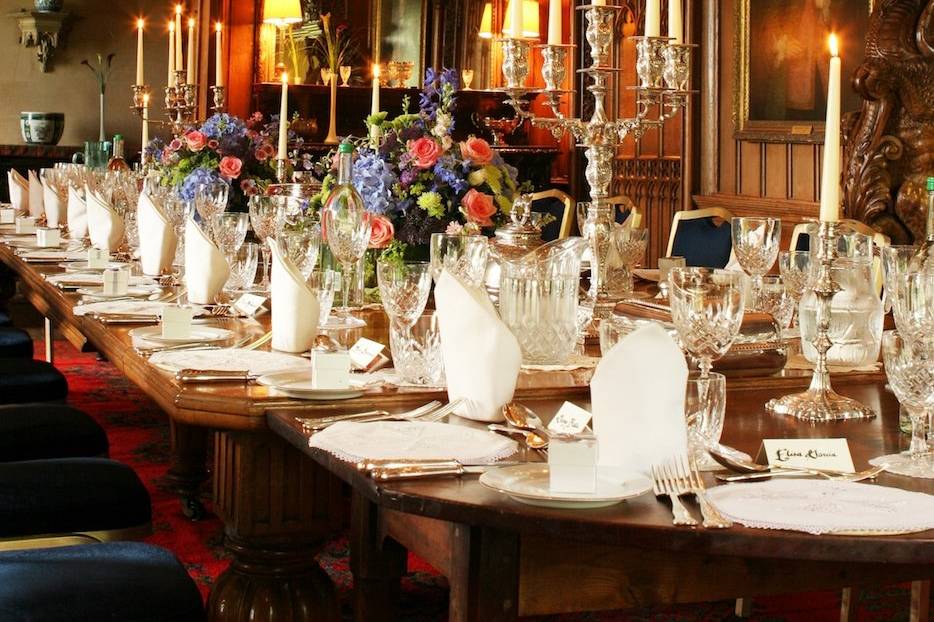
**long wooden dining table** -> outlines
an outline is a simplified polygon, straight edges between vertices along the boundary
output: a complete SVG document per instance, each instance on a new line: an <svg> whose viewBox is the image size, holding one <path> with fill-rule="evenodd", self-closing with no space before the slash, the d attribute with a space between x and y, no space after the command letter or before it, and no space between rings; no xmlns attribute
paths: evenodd
<svg viewBox="0 0 934 622"><path fill-rule="evenodd" d="M934 531L893 536L814 536L798 532L748 529L741 526L719 531L672 526L669 506L649 494L606 509L560 510L526 506L478 484L477 476L377 484L348 464L308 447L308 435L298 419L381 408L395 413L446 395L442 391L378 386L358 398L330 404L287 398L256 384L184 385L134 349L128 325L108 325L72 312L79 297L48 282L45 275L62 271L56 264L25 263L11 247L0 244L0 261L17 275L21 293L78 349L99 351L167 413L172 430L171 472L190 512L200 485L209 474L205 466L208 444L213 439L213 510L225 523L225 543L233 562L213 586L209 607L211 620L338 620L339 614L333 585L313 558L323 543L346 523L347 489L350 493L351 563L354 576L354 608L356 620L397 620L393 606L408 549L421 556L447 576L451 586L450 620L510 620L522 615L620 608L930 579L934 574ZM897 428L898 405L878 372L835 375L835 385L881 414L873 420L814 425L764 414L766 399L806 386L810 373L790 369L772 376L730 378L723 442L753 454L762 438L807 437L847 437L858 469L874 456L899 450L908 442ZM565 400L588 406L588 371L522 373L515 397L549 418ZM263 335L269 328L268 314L257 319L213 318L211 322L232 330L236 336ZM934 481L882 474L877 483L934 494ZM368 336L385 341L385 318L377 311L366 312ZM916 583L912 603L914 619L924 619L929 598L922 583ZM540 458L522 453L519 460Z"/></svg>

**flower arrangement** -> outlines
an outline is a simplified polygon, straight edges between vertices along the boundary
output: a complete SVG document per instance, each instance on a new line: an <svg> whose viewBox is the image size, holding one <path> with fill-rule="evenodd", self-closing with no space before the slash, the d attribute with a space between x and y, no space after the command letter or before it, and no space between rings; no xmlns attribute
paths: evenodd
<svg viewBox="0 0 934 622"><path fill-rule="evenodd" d="M377 147L367 138L357 140L357 154L353 168L354 183L364 200L367 210L375 215L371 237L371 247L387 248L390 253L401 254L408 247L426 247L432 233L450 230L484 231L488 233L506 219L520 190L516 171L483 139L472 136L461 142L454 141L451 135L454 123L453 112L458 79L455 70L436 71L428 69L417 112L406 112L390 120L383 111L367 119L368 135L376 127L381 138ZM332 171L323 178L322 192L311 203L320 207L337 177Z"/></svg>
<svg viewBox="0 0 934 622"><path fill-rule="evenodd" d="M162 174L162 183L173 187L183 199L192 200L199 186L223 180L231 186L230 201L232 211L246 211L248 198L265 190L266 186L275 179L274 157L276 153L275 138L260 112L255 112L247 121L225 113L214 114L198 127L193 127L167 144L154 140L147 147L147 154L156 164Z"/></svg>

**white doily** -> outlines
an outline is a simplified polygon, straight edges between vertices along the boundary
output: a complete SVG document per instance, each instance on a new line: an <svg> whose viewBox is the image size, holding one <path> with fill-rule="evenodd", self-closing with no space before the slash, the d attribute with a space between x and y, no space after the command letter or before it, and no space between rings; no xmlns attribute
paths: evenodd
<svg viewBox="0 0 934 622"><path fill-rule="evenodd" d="M515 441L487 431L442 423L389 421L361 423L347 421L335 424L312 436L309 441L309 447L322 449L345 461L354 462L369 460L401 459L410 460L457 460L463 463L483 463L494 462L515 453L518 447Z"/></svg>
<svg viewBox="0 0 934 622"><path fill-rule="evenodd" d="M792 530L815 534L848 532L885 533L914 532L934 529L934 496L900 489L853 482L777 479L766 482L723 485L710 489L707 494L710 501L727 517L748 527Z"/></svg>
<svg viewBox="0 0 934 622"><path fill-rule="evenodd" d="M103 301L78 305L72 308L74 315L79 316L94 313L103 313L117 315L151 315L156 316L160 315L167 303L163 302L140 300L121 300L119 301ZM195 308L196 315L203 312L203 309Z"/></svg>
<svg viewBox="0 0 934 622"><path fill-rule="evenodd" d="M185 369L238 371L244 370L253 375L261 375L277 371L285 371L310 369L310 362L298 356L277 352L225 348L216 350L184 350L156 352L150 358L150 362L156 366L167 371L176 372Z"/></svg>
<svg viewBox="0 0 934 622"><path fill-rule="evenodd" d="M103 277L101 273L69 273L65 272L46 276L47 281L54 284L62 282L79 285L102 285L103 281ZM134 286L153 285L157 284L155 280L149 277L144 276L130 275L128 285Z"/></svg>

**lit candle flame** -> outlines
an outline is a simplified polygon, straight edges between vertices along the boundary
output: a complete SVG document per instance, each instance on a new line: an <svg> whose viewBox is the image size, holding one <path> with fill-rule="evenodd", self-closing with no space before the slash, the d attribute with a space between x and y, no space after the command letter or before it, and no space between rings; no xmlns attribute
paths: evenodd
<svg viewBox="0 0 934 622"><path fill-rule="evenodd" d="M143 18L138 18L137 23L137 27L140 31L141 30L144 28L144 23L145 23Z"/></svg>
<svg viewBox="0 0 934 622"><path fill-rule="evenodd" d="M168 24L168 27L169 31L174 33L175 29L175 25L174 22L170 21Z"/></svg>
<svg viewBox="0 0 934 622"><path fill-rule="evenodd" d="M372 69L372 74L374 78L378 78L380 75L380 66L377 64L373 64Z"/></svg>
<svg viewBox="0 0 934 622"><path fill-rule="evenodd" d="M190 28L194 27L195 23L195 19L193 18L189 18L188 23L188 27Z"/></svg>
<svg viewBox="0 0 934 622"><path fill-rule="evenodd" d="M150 99L150 95L145 93L143 97L144 107L148 107Z"/></svg>
<svg viewBox="0 0 934 622"><path fill-rule="evenodd" d="M288 83L289 79L288 74L287 72L283 72L281 78L283 83Z"/></svg>
<svg viewBox="0 0 934 622"><path fill-rule="evenodd" d="M181 15L183 10L183 8L181 4L177 4L175 8L175 12L177 15Z"/></svg>
<svg viewBox="0 0 934 622"><path fill-rule="evenodd" d="M215 26L215 30L219 33L222 29L222 23L220 22L216 22Z"/></svg>
<svg viewBox="0 0 934 622"><path fill-rule="evenodd" d="M833 57L837 57L839 55L838 46L838 40L836 34L831 33L829 36L828 43L830 52Z"/></svg>

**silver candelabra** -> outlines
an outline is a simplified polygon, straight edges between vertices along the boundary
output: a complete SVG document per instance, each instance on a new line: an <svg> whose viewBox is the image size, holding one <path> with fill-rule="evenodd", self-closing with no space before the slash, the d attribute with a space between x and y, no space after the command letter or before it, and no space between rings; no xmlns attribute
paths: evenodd
<svg viewBox="0 0 934 622"><path fill-rule="evenodd" d="M533 125L549 129L557 140L569 131L584 150L587 161L585 174L590 190L590 203L587 210L583 233L591 247L591 285L589 295L603 316L615 301L607 277L608 259L615 220L612 206L609 202L616 148L630 135L639 140L648 128L661 127L685 106L691 94L690 81L693 44L679 44L666 37L635 36L637 53L636 68L639 84L634 88L637 106L636 117L618 120L606 112L605 102L609 81L621 69L612 65L612 49L616 34L616 15L624 7L605 5L585 5L577 8L584 14L586 40L590 49L590 66L578 71L590 76L591 82L587 89L594 97L593 112L589 120L567 117L559 110L562 96L576 92L563 88L567 76L568 54L575 45L534 45L543 56L542 77L546 87L542 90L526 87L532 41L520 38L507 38L502 40L503 58L502 66L508 103L514 108L518 117L530 119ZM524 95L542 92L555 117L537 117L526 109Z"/></svg>
<svg viewBox="0 0 934 622"><path fill-rule="evenodd" d="M164 106L168 121L148 119L149 124L170 125L174 134L178 135L196 122L198 87L197 83L188 83L186 70L178 70L174 72L175 78L173 85L167 85L164 89ZM151 89L149 85L132 85L133 101L132 107L142 117L145 108L146 96L151 94ZM221 86L211 86L213 104L211 109L216 112L224 112L226 105L225 87Z"/></svg>

